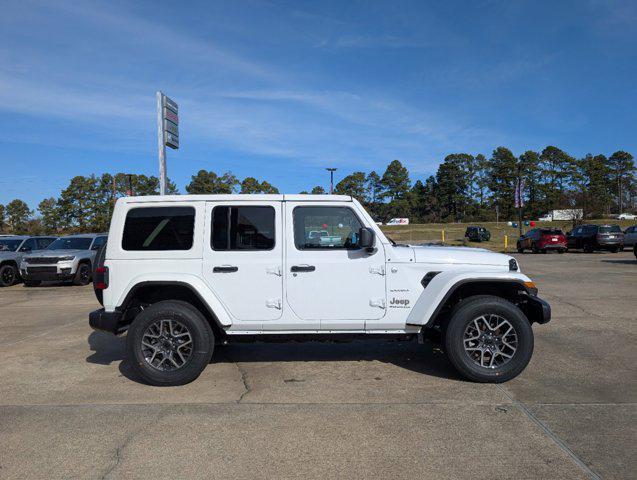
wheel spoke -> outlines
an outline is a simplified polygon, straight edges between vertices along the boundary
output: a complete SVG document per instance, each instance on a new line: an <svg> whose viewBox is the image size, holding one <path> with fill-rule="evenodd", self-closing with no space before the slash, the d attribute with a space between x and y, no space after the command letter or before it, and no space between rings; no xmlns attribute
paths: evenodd
<svg viewBox="0 0 637 480"><path fill-rule="evenodd" d="M168 319L163 318L156 321L149 325L143 333L141 340L141 345L145 360L152 367L158 370L165 371L172 371L181 368L188 363L194 352L192 336L187 326L178 320Z"/></svg>
<svg viewBox="0 0 637 480"><path fill-rule="evenodd" d="M478 316L468 323L465 329L463 339L463 345L466 353L473 362L483 368L494 369L500 367L510 361L516 354L518 342L517 333L510 321L500 315L491 313Z"/></svg>

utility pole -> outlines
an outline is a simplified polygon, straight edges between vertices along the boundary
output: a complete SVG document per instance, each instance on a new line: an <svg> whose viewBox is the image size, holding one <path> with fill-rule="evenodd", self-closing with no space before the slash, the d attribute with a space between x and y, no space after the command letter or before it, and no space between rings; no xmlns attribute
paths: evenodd
<svg viewBox="0 0 637 480"><path fill-rule="evenodd" d="M326 168L326 170L330 172L330 194L333 194L333 183L334 171L338 170L336 169L338 168Z"/></svg>
<svg viewBox="0 0 637 480"><path fill-rule="evenodd" d="M164 136L163 113L163 94L159 90L156 94L157 100L157 117L158 139L159 161L159 177L160 195L165 195L166 191L166 153Z"/></svg>

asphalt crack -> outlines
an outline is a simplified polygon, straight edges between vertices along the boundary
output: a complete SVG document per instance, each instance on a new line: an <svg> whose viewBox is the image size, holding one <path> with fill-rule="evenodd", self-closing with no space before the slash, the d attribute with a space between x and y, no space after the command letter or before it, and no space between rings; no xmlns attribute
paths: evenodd
<svg viewBox="0 0 637 480"><path fill-rule="evenodd" d="M140 432L138 431L130 434L121 443L116 446L114 457L114 462L104 473L100 478L104 480L111 477L110 476L119 465L123 457L122 453L124 449L128 446L129 442Z"/></svg>
<svg viewBox="0 0 637 480"><path fill-rule="evenodd" d="M244 391L236 401L237 404L241 403L246 396L252 391L252 387L249 383L247 373L243 367L237 362L235 362L235 365L240 374L242 383L244 387Z"/></svg>

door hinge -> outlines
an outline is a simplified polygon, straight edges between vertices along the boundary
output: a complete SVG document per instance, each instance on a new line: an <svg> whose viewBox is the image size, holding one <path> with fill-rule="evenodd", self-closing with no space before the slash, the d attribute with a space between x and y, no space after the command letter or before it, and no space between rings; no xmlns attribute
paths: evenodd
<svg viewBox="0 0 637 480"><path fill-rule="evenodd" d="M281 276L282 275L281 266L276 266L272 267L267 267L266 269L266 273L268 274L272 274L277 276Z"/></svg>
<svg viewBox="0 0 637 480"><path fill-rule="evenodd" d="M379 265L381 266L370 266L369 271L370 273L374 274L385 275L385 266L383 265Z"/></svg>
<svg viewBox="0 0 637 480"><path fill-rule="evenodd" d="M386 303L384 298L380 298L378 299L370 299L369 304L373 307L378 307L384 309L386 308Z"/></svg>
<svg viewBox="0 0 637 480"><path fill-rule="evenodd" d="M269 308L274 308L280 310L281 310L281 299L279 298L275 298L277 299L272 299L266 300L266 307Z"/></svg>

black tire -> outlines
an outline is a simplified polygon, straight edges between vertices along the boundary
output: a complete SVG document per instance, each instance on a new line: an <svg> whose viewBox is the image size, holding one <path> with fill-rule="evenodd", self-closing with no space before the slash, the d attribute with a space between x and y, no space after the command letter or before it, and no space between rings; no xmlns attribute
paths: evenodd
<svg viewBox="0 0 637 480"><path fill-rule="evenodd" d="M26 287L36 287L40 285L42 281L38 280L26 280L25 279L24 284Z"/></svg>
<svg viewBox="0 0 637 480"><path fill-rule="evenodd" d="M11 286L15 284L17 280L17 268L12 264L5 264L0 267L0 287L7 287Z"/></svg>
<svg viewBox="0 0 637 480"><path fill-rule="evenodd" d="M611 249L611 253L617 253L619 252L619 248L618 247L614 247L612 248Z"/></svg>
<svg viewBox="0 0 637 480"><path fill-rule="evenodd" d="M564 249L559 249L558 252L559 254L563 254L568 250Z"/></svg>
<svg viewBox="0 0 637 480"><path fill-rule="evenodd" d="M529 363L533 352L534 344L533 332L529 321L522 311L515 305L499 297L485 295L472 297L460 303L452 312L452 316L445 330L445 345L446 353L450 361L462 376L473 381L483 383L499 383L507 381L519 375ZM483 315L489 314L498 315L507 321L514 329L517 336L517 348L510 359L501 365L492 367L481 366L474 362L464 347L464 339L465 331L471 322Z"/></svg>
<svg viewBox="0 0 637 480"><path fill-rule="evenodd" d="M78 265L78 269L73 280L74 285L83 286L88 285L91 281L92 276L91 273L91 266L88 262L83 262Z"/></svg>
<svg viewBox="0 0 637 480"><path fill-rule="evenodd" d="M539 251L535 243L532 243L531 248L532 252L535 254L539 253Z"/></svg>
<svg viewBox="0 0 637 480"><path fill-rule="evenodd" d="M519 242L518 242L516 246L517 248L517 252L520 253L524 253L524 249Z"/></svg>
<svg viewBox="0 0 637 480"><path fill-rule="evenodd" d="M585 243L583 247L583 251L586 253L593 253L593 248L591 244L589 243Z"/></svg>
<svg viewBox="0 0 637 480"><path fill-rule="evenodd" d="M128 331L126 342L127 357L134 372L148 384L158 386L174 386L187 384L195 380L210 362L214 347L214 335L209 323L199 310L186 302L173 300L156 303L142 311L134 320ZM189 358L181 367L173 370L161 370L151 365L144 355L142 348L142 338L147 329L158 320L172 320L180 323L187 328L192 340L193 348Z"/></svg>

